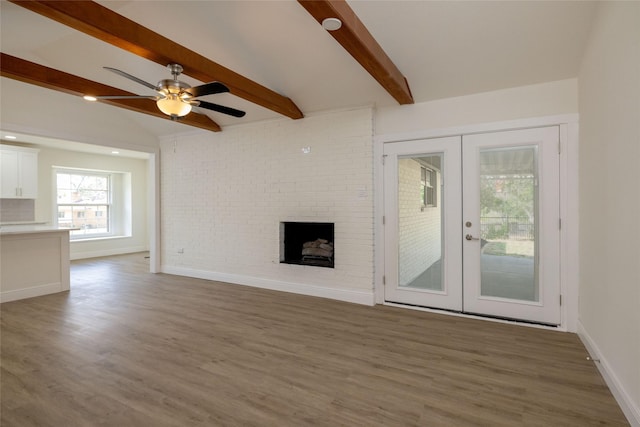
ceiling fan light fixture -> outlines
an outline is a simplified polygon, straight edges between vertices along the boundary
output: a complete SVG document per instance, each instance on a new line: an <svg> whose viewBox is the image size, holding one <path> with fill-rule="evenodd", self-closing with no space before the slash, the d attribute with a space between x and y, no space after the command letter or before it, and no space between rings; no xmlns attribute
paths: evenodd
<svg viewBox="0 0 640 427"><path fill-rule="evenodd" d="M97 101L97 98L94 96L86 95L82 97L84 98L83 99L87 101L91 101L92 102Z"/></svg>
<svg viewBox="0 0 640 427"><path fill-rule="evenodd" d="M340 29L342 25L342 23L340 19L333 17L328 17L330 18L326 18L322 21L322 25L325 30L330 31L334 31Z"/></svg>
<svg viewBox="0 0 640 427"><path fill-rule="evenodd" d="M243 117L245 112L233 108L198 100L199 97L221 93L229 92L229 88L220 82L214 81L193 87L187 83L176 80L183 68L177 64L170 64L169 68L174 78L161 80L155 85L147 82L123 71L109 67L104 68L126 78L156 91L157 95L153 96L126 94L110 96L100 96L95 98L112 100L123 99L151 99L155 100L157 108L164 114L169 116L173 120L178 120L191 112L193 107L217 112L235 117Z"/></svg>
<svg viewBox="0 0 640 427"><path fill-rule="evenodd" d="M190 112L192 108L191 104L183 101L180 97L175 94L169 94L167 97L157 100L156 104L160 111L169 116L174 117L181 117L186 116Z"/></svg>

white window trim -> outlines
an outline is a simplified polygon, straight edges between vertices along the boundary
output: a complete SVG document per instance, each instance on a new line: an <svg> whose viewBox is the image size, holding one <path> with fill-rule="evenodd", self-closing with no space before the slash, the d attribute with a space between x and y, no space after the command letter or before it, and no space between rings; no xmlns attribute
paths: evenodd
<svg viewBox="0 0 640 427"><path fill-rule="evenodd" d="M54 166L53 171L53 223L59 227L58 208L59 204L57 200L57 177L58 173L63 173L85 175L106 176L109 180L109 223L108 228L110 231L106 233L85 234L75 235L71 231L70 236L70 241L85 241L127 237L131 237L131 227L132 219L130 213L131 200L126 199L130 199L131 189L126 187L130 185L131 180L130 173L124 172L91 169L71 168ZM89 204L82 206L89 206Z"/></svg>
<svg viewBox="0 0 640 427"><path fill-rule="evenodd" d="M430 208L438 206L437 199L437 172L435 169L422 165L421 166L421 192L424 192L420 196L424 198L424 202L422 205L423 208ZM432 203L429 203L428 193L428 189L432 189ZM425 172L425 180L422 179L422 173L423 169ZM433 184L431 177L435 182ZM426 179L428 176L430 179ZM424 187L422 188L423 183Z"/></svg>

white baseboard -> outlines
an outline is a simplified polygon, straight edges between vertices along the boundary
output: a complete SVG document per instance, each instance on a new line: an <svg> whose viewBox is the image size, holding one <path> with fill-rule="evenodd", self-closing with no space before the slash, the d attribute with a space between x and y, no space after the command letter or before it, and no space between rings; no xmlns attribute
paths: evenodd
<svg viewBox="0 0 640 427"><path fill-rule="evenodd" d="M352 289L342 289L297 283L233 274L222 273L181 267L162 265L160 269L162 273L191 277L267 289L325 298L347 302L366 305L374 306L374 295L373 290L367 291Z"/></svg>
<svg viewBox="0 0 640 427"><path fill-rule="evenodd" d="M149 248L145 246L136 246L132 247L126 247L120 248L106 249L91 251L86 251L70 252L70 260L75 260L93 258L133 253L144 252L149 250Z"/></svg>
<svg viewBox="0 0 640 427"><path fill-rule="evenodd" d="M632 427L640 427L640 407L633 400L606 359L603 355L594 341L590 336L580 321L578 321L578 335L589 353L595 364L622 410Z"/></svg>
<svg viewBox="0 0 640 427"><path fill-rule="evenodd" d="M8 302L22 299L35 297L60 292L62 291L62 286L60 282L48 284L13 290L1 292L0 295L0 303Z"/></svg>

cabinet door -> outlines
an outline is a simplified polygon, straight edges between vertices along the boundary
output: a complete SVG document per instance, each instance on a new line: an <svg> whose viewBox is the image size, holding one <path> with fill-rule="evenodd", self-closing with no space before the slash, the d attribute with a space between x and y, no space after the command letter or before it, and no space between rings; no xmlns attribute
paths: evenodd
<svg viewBox="0 0 640 427"><path fill-rule="evenodd" d="M0 150L0 168L1 172L0 181L0 198L18 198L19 194L18 190L19 186L18 177L18 152L16 151Z"/></svg>
<svg viewBox="0 0 640 427"><path fill-rule="evenodd" d="M38 157L37 153L25 152L21 152L19 156L19 173L20 195L21 198L33 199L37 199L37 187L38 181L37 177L38 173Z"/></svg>

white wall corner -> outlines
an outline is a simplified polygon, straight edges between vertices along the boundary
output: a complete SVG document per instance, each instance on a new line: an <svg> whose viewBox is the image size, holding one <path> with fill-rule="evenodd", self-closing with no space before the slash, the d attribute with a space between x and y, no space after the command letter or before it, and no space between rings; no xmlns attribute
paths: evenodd
<svg viewBox="0 0 640 427"><path fill-rule="evenodd" d="M596 344L579 320L577 321L577 332L579 337L583 343L614 397L632 427L640 427L640 407L634 402L629 393L625 388L613 369Z"/></svg>
<svg viewBox="0 0 640 427"><path fill-rule="evenodd" d="M374 286L375 304L384 304L384 289L383 278L385 271L384 264L385 260L384 253L385 244L383 219L384 213L384 195L383 189L384 185L383 166L383 140L374 137L373 146L374 198Z"/></svg>
<svg viewBox="0 0 640 427"><path fill-rule="evenodd" d="M147 172L148 188L147 197L148 228L150 259L150 273L156 273L160 270L161 242L161 238L160 219L161 215L160 204L160 157L159 152L151 154L147 163L148 167Z"/></svg>
<svg viewBox="0 0 640 427"><path fill-rule="evenodd" d="M560 250L561 262L560 276L561 284L561 293L563 297L562 316L562 328L569 332L577 332L579 292L579 185L578 181L579 171L579 127L577 116L574 121L560 125L560 141L561 145L560 190L561 246Z"/></svg>

